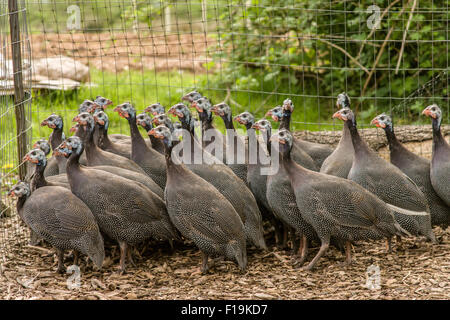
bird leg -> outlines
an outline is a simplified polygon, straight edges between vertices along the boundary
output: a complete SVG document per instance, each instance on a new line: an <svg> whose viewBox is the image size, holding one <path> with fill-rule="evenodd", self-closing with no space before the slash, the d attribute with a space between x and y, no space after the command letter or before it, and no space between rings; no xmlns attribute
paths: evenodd
<svg viewBox="0 0 450 320"><path fill-rule="evenodd" d="M310 263L305 267L303 269L308 271L313 269L316 264L318 261L328 249L329 247L329 240L326 242L322 241L322 243L319 251Z"/></svg>
<svg viewBox="0 0 450 320"><path fill-rule="evenodd" d="M352 260L351 259L351 243L350 241L346 241L345 251L346 253L346 258L345 263L346 265L350 265Z"/></svg>
<svg viewBox="0 0 450 320"><path fill-rule="evenodd" d="M389 239L386 239L386 251L387 253L391 253L392 251L392 245L391 238L387 238Z"/></svg>
<svg viewBox="0 0 450 320"><path fill-rule="evenodd" d="M130 264L134 267L136 267L136 265L133 259L132 254L132 250L133 252L132 248L129 248L127 253L127 257Z"/></svg>
<svg viewBox="0 0 450 320"><path fill-rule="evenodd" d="M58 263L57 273L63 274L67 271L66 270L64 266L64 251L59 249L57 249L57 253Z"/></svg>
<svg viewBox="0 0 450 320"><path fill-rule="evenodd" d="M73 264L78 266L79 265L78 261L79 263L79 252L77 250L73 250L73 255L74 259L73 260Z"/></svg>
<svg viewBox="0 0 450 320"><path fill-rule="evenodd" d="M202 252L202 263L201 270L202 274L206 274L209 268L208 265L208 256L207 254Z"/></svg>
<svg viewBox="0 0 450 320"><path fill-rule="evenodd" d="M128 245L124 242L123 241L119 241L120 251L120 263L119 274L124 274L125 272L126 266L125 268L127 253L128 249Z"/></svg>
<svg viewBox="0 0 450 320"><path fill-rule="evenodd" d="M301 267L306 259L308 252L309 246L309 242L306 236L302 235L300 247L299 251L299 255L300 255L299 259L295 261L294 265L295 265L298 267L296 268Z"/></svg>

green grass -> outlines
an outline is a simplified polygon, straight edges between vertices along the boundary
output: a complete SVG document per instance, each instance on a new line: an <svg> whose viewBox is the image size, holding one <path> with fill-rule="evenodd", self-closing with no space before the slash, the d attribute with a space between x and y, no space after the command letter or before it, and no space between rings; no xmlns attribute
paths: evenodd
<svg viewBox="0 0 450 320"><path fill-rule="evenodd" d="M48 137L51 132L49 128L39 126L40 122L53 112L57 113L63 117L65 125L64 129L67 135L73 118L77 113L78 107L84 99L94 99L96 95L101 95L112 100L114 105L127 101L131 101L139 113L149 104L159 102L168 108L172 105L181 101L181 96L185 93L196 88L205 95L209 97L213 103L219 103L226 97L226 91L221 88L208 88L208 80L205 74L200 75L186 72L182 73L175 72L133 71L127 71L116 74L107 72L103 73L97 70L91 69L91 82L97 85L89 87L85 86L75 91L67 91L35 92L32 107L33 141L43 137ZM285 97L273 95L267 99L267 95L262 95L258 93L250 94L246 92L238 92L231 95L232 99L239 103L242 107L232 106L235 115L246 110L253 112L257 119L262 118L268 109L282 102ZM332 123L329 113L323 111L320 118L316 99L304 100L293 98L296 108L293 121L306 122L326 122ZM109 133L129 133L127 122L112 111L113 107L109 107L107 111L110 121L110 128ZM223 129L222 119L216 119L215 124L219 129ZM313 124L306 127L310 130L318 130L318 125ZM294 128L303 129L304 125L294 123ZM193 115L197 116L195 110Z"/></svg>

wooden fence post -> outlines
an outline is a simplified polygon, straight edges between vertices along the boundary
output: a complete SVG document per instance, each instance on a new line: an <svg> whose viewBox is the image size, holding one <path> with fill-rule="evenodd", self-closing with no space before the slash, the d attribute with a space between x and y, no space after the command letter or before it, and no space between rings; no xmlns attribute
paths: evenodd
<svg viewBox="0 0 450 320"><path fill-rule="evenodd" d="M20 164L27 151L26 120L24 106L24 91L22 69L21 41L20 32L20 27L18 7L17 0L8 0L9 15L10 27L11 49L13 65L14 81L14 102L15 108L16 128L18 152L18 163ZM26 177L26 166L23 164L19 166L19 174L21 181Z"/></svg>

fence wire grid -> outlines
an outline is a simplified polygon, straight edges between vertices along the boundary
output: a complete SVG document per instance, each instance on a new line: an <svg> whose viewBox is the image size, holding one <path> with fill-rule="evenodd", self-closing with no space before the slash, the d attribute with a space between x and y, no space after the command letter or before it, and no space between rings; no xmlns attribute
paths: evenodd
<svg viewBox="0 0 450 320"><path fill-rule="evenodd" d="M169 1L81 0L19 0L25 89L34 99L26 101L29 143L48 136L52 132L38 124L50 114L55 112L64 118L66 136L81 101L103 95L117 104L130 100L140 112L149 104L159 102L168 107L179 102L183 93L197 89L216 103L226 100L236 114L247 109L261 119L268 109L281 103L288 96L296 106L292 124L295 130L341 130L342 124L331 119L337 95L345 90L350 96L361 127L366 127L374 116L382 112L391 113L396 125L409 124L430 125L419 113L428 104L437 103L443 110L443 123L448 123L450 118L448 93L449 75L449 1L398 0L380 1L220 0ZM0 72L2 188L2 212L0 220L0 248L5 253L8 246L20 244L28 235L18 224L5 192L17 178L18 163L11 81L8 6L2 1L0 8L1 41ZM109 111L111 133L128 132L128 124ZM431 150L420 150L421 154L429 156ZM214 121L221 128L221 121Z"/></svg>

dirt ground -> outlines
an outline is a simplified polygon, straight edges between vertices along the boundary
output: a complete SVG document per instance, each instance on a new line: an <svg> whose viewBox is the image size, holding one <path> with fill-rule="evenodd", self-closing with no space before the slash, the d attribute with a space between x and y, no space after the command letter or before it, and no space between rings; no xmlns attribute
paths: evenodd
<svg viewBox="0 0 450 320"><path fill-rule="evenodd" d="M33 59L50 57L58 55L68 56L89 66L101 70L113 72L118 72L130 69L137 70L148 69L160 71L175 70L185 70L199 72L206 72L204 64L210 61L210 55L207 51L207 47L212 45L216 42L202 34L194 34L188 33L179 35L149 34L141 34L118 32L114 34L108 33L53 34L31 34L32 54Z"/></svg>
<svg viewBox="0 0 450 320"><path fill-rule="evenodd" d="M26 230L6 218L0 220L0 299L219 299L450 299L450 227L445 231L438 227L433 228L439 243L435 245L412 238L403 240L401 244L395 244L392 252L387 254L384 241L357 243L353 248L353 263L349 266L341 265L345 258L341 252L332 247L319 262L316 270L309 272L294 268L290 263L291 250L278 250L274 245L272 231L266 234L269 250L264 252L249 248L248 253L248 269L242 274L233 262L217 262L205 276L200 273L201 254L191 242L177 243L173 252L167 243L149 242L135 250L135 267L130 265L126 275L117 275L119 252L117 244L107 244L105 264L101 272L94 270L91 263L84 261L80 264L81 272L80 287L69 289L67 281L71 279L71 274L56 275L56 258L51 247L27 246ZM428 149L429 142L422 144L407 144L408 148L419 153ZM376 284L374 270L379 269L379 287L368 287L368 283ZM319 251L317 246L310 250L308 261ZM66 267L71 265L73 257L66 253ZM384 156L389 154L383 148L379 151ZM2 229L9 226L11 232Z"/></svg>

